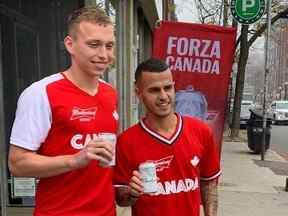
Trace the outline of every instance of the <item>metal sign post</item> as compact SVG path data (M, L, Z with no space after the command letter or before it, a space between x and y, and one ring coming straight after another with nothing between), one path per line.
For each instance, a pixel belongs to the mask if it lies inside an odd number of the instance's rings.
M269 51L270 45L270 41L271 21L271 0L267 0L267 27L266 31L265 50L265 65L264 82L264 86L263 105L263 129L261 151L261 160L265 160L266 142L267 120L266 104L267 100L266 101L267 94L268 78L270 66Z
M251 24L255 22L261 18L264 13L265 9L265 0L231 0L231 12L233 17L239 22L243 24Z

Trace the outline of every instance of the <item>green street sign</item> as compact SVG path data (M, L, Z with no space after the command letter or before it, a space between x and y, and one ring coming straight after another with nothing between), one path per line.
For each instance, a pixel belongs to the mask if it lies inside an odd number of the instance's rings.
M231 12L234 18L239 22L243 24L251 24L255 22L261 18L265 11L265 0L231 0Z

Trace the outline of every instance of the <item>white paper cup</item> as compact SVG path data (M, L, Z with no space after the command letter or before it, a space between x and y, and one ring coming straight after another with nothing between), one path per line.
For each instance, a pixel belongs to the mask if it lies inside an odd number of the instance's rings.
M112 144L113 150L113 157L111 161L110 160L108 164L106 165L109 166L115 166L115 161L116 145L116 134L110 133L106 133L107 132L103 133L100 133L98 134L98 138L102 139Z

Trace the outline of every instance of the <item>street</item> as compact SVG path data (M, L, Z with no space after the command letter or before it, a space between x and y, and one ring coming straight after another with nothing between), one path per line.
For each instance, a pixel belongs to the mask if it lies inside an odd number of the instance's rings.
M271 134L271 139L270 141L271 149L275 151L282 156L287 160L288 160L288 143L287 139L288 135L288 125L272 125Z

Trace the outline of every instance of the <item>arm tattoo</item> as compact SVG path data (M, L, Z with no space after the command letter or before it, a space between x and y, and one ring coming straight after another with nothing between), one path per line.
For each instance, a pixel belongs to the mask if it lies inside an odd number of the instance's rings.
M217 216L218 200L217 182L217 178L216 180L208 181L202 181L200 182L200 186L202 202L204 210L205 216Z
M131 196L130 192L130 188L128 187L118 187L116 188L115 189L116 197L116 201L119 206L130 206L134 204L136 202L137 198L138 197L135 197Z

